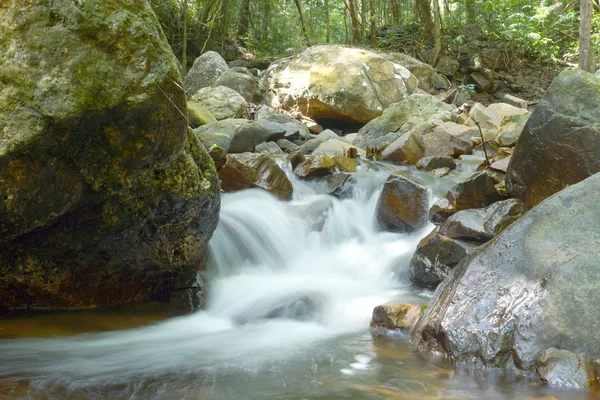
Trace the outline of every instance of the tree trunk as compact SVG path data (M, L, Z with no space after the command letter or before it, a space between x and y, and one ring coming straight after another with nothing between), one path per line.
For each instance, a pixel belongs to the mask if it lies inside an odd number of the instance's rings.
M430 0L416 0L415 8L416 12L415 17L425 34L430 37L433 36L434 25L431 14L431 9Z
M264 6L262 18L261 31L261 41L265 41L264 42L268 41L269 29L270 21L271 7L270 0L265 0L264 2ZM267 43L263 43L263 45L265 44Z
M344 0L349 13L351 19L353 43L358 44L360 39L359 30L359 23L356 10L356 6L353 0Z
M429 63L431 66L435 66L439 56L441 49L441 15L439 3L439 0L433 0L434 25L433 33L434 39L434 47Z
M377 46L376 29L376 17L377 17L375 4L375 0L370 0L370 39L371 47L375 48Z
M361 18L361 38L366 38L366 34L367 16L367 0L361 0L361 14L360 12Z
M301 29L307 46L310 47L311 45L310 39L308 35L303 15L300 0L295 0L295 2L298 12L301 25Z
M244 40L247 35L249 22L250 6L250 0L243 0L242 5L240 12L240 16L239 21L237 35L240 39Z
M399 1L401 0L391 0L391 8L392 20L392 24L398 24L400 20L400 8Z
M476 20L475 7L475 0L465 0L465 13L466 23L469 24L475 24Z
M331 28L330 23L329 4L329 0L324 0L324 12L325 16L326 32L326 43L329 43L331 39Z
M188 16L187 18L188 6L188 0L183 0L182 3L183 32L182 43L182 54L181 63L184 71L186 70L187 64L187 24Z
M580 41L579 50L580 53L579 58L579 69L593 73L595 72L595 64L594 55L591 38L592 26L592 19L593 7L592 0L580 0L580 22L579 43Z

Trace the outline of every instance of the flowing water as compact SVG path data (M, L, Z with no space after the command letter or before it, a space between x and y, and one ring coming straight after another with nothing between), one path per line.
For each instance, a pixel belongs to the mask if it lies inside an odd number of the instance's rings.
M553 391L525 379L519 380L496 371L467 372L439 367L418 358L402 332L381 339L370 336L368 325L373 307L390 300L426 304L431 294L414 289L407 280L408 263L418 242L432 227L408 235L380 231L375 216L378 197L391 167L380 163L379 170L356 172L356 185L350 198L340 200L325 194L325 185L294 180L294 201L285 203L258 189L223 195L220 223L210 243L210 257L205 278L210 284L206 309L190 315L165 319L164 312L129 309L129 313L99 313L33 316L0 320L0 369L0 398L67 399L479 399L543 398L547 397L589 399L594 393ZM431 188L433 198L440 197L450 186L469 175L473 169L463 163L463 171L441 180L409 169ZM53 334L53 338L28 338L42 332Z

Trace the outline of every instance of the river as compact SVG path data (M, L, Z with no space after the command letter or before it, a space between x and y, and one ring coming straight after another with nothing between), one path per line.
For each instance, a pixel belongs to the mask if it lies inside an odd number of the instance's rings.
M356 172L356 185L350 197L342 200L326 195L324 184L297 181L288 170L294 186L294 201L285 203L258 189L223 195L220 223L210 243L210 257L204 277L209 286L205 309L189 315L167 318L165 311L132 306L120 311L96 311L72 314L11 315L0 320L0 398L13 399L425 399L591 399L598 393L555 390L496 370L469 371L434 365L415 355L406 334L397 332L386 337L373 337L367 329L373 307L390 300L426 304L432 293L413 288L408 281L408 264L418 242L432 227L410 234L382 233L375 220L377 200L387 176L395 167L380 163L377 170ZM432 199L441 197L447 189L473 172L475 163L463 162L460 171L441 179L407 167L431 189Z

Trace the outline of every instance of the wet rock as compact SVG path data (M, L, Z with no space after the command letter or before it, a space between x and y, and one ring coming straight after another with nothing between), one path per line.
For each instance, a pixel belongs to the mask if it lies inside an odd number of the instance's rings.
M427 171L431 171L435 169L443 168L454 169L456 168L456 162L452 157L448 156L429 156L420 159L416 165L418 169L421 169Z
M576 389L581 389L597 385L596 373L588 361L584 358L568 351L551 348L542 353L537 360L537 372L540 379L544 382L552 386Z
M456 185L450 189L446 196L442 199L434 204L429 214L430 221L436 224L443 222L449 216L459 211L474 208L482 208L502 199L498 193L491 178L484 171L473 175L465 181Z
M453 121L456 117L456 108L448 104L442 102L432 96L424 94L414 94L401 101L393 104L383 112L382 116L373 120L360 129L354 142L360 147L365 147L363 144L377 139L391 133L396 133L390 143L401 135L414 129L419 125L435 120L443 121Z
M356 159L342 156L338 155L331 156L331 158L335 163L339 170L343 172L356 172L358 167L359 163Z
M229 153L238 153L254 151L256 146L263 142L271 142L281 139L285 135L286 129L279 124L273 122L262 120L252 121L237 128L231 139L228 150Z
M301 150L299 150L292 152L288 157L288 159L292 168L292 170L295 170L298 165L305 161L305 157Z
M380 305L374 308L370 325L371 329L383 330L410 329L417 320L421 312L421 306L413 304L403 304L393 303Z
M229 69L228 65L222 57L217 53L213 51L208 51L196 59L184 79L183 82L188 99L194 95L200 89L213 86L217 79L221 74Z
M340 198L347 198L352 196L353 189L356 184L356 179L352 175L348 173L341 172L339 173L335 173L326 177L325 179L327 186L327 193L333 196Z
M439 178L440 177L447 176L450 172L451 171L449 168L443 167L445 168L438 168L434 169L431 171L432 175Z
M440 228L436 227L432 232L419 242L417 249L410 261L409 272L409 279L415 284L421 287L430 288L435 288L446 278L451 270L470 253L479 246L479 244L450 238L440 234Z
M276 141L277 145L285 152L290 153L292 153L300 149L300 146L297 145L290 141L286 139L280 139Z
M222 148L216 145L212 145L208 150L208 154L214 162L216 170L219 171L224 164L226 163L227 159L227 155L226 151Z
M252 103L259 99L260 95L258 79L249 72L246 68L235 67L223 72L219 77L218 77L213 86L222 86L230 88L241 95L248 103Z
M321 177L329 175L335 172L336 168L336 164L331 158L326 155L317 155L305 160L294 169L294 174L298 177L302 179L309 179Z
M191 97L190 102L199 103L209 110L217 120L220 120L243 117L249 104L246 101L240 94L229 88L224 86L218 86L216 87L209 87L200 89Z
M343 120L350 122L365 123L379 116L389 105L402 99L413 92L418 82L416 78L405 68L369 51L338 46L323 45L309 48L298 56L276 61L269 68L262 84L267 90L267 103L272 107L296 108L305 115L316 120L325 119Z
M466 210L460 211L449 217L440 228L440 234L452 239L466 240L476 242L486 242L494 238L486 230L484 226L484 221L486 216L485 209L470 209Z
M354 146L350 144L345 141L338 139L329 139L324 141L317 146L313 152L313 154L334 154L343 155L353 151L358 154L365 156L365 151Z
M600 171L600 78L580 70L562 72L550 86L534 110L518 140L507 174L506 181L508 193L524 201L527 207L532 207L547 197Z
M597 228L600 224L600 196L600 174L596 174L584 181L573 185L540 203L490 241L468 256L438 288L430 304L415 329L413 338L421 350L440 352L459 362L471 362L478 359L477 365L514 368L534 373L539 355L551 346L575 350L586 359L597 359L600 355L597 340L598 302L600 298L600 273L597 250L600 244Z
M222 184L222 189L226 192L231 192L251 188L260 188L270 192L281 200L289 200L292 198L293 188L291 183L282 169L271 159L266 155L257 153L228 154L226 164L220 169L219 174Z
M107 0L100 2L22 2L0 7L1 44L0 65L0 213L0 308L65 308L101 306L131 301L169 300L181 275L202 265L207 243L217 223L219 207L218 183L213 163L196 138L188 133L185 96L175 58L148 3Z
M384 185L383 190L377 206L377 218L383 229L394 232L410 232L422 228L427 222L427 218L429 199L429 193L425 187L399 173L393 173L388 178Z
M205 125L210 124L217 122L217 121L213 114L205 107L201 103L189 101L187 103L187 107L189 123L190 127L195 128Z
M274 142L263 142L255 146L255 152L256 152L269 155L275 155L279 154L283 155L284 153L280 147Z
M460 67L460 63L456 60L450 58L446 56L442 56L438 61L436 65L436 68L438 72L450 78L454 76Z

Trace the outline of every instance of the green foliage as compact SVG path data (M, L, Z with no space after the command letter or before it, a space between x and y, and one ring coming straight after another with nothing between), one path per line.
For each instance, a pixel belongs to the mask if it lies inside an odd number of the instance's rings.
M466 83L465 79L463 78L459 80L460 84L457 87L458 90L466 94L475 94L476 92L476 88L474 84L470 84Z

